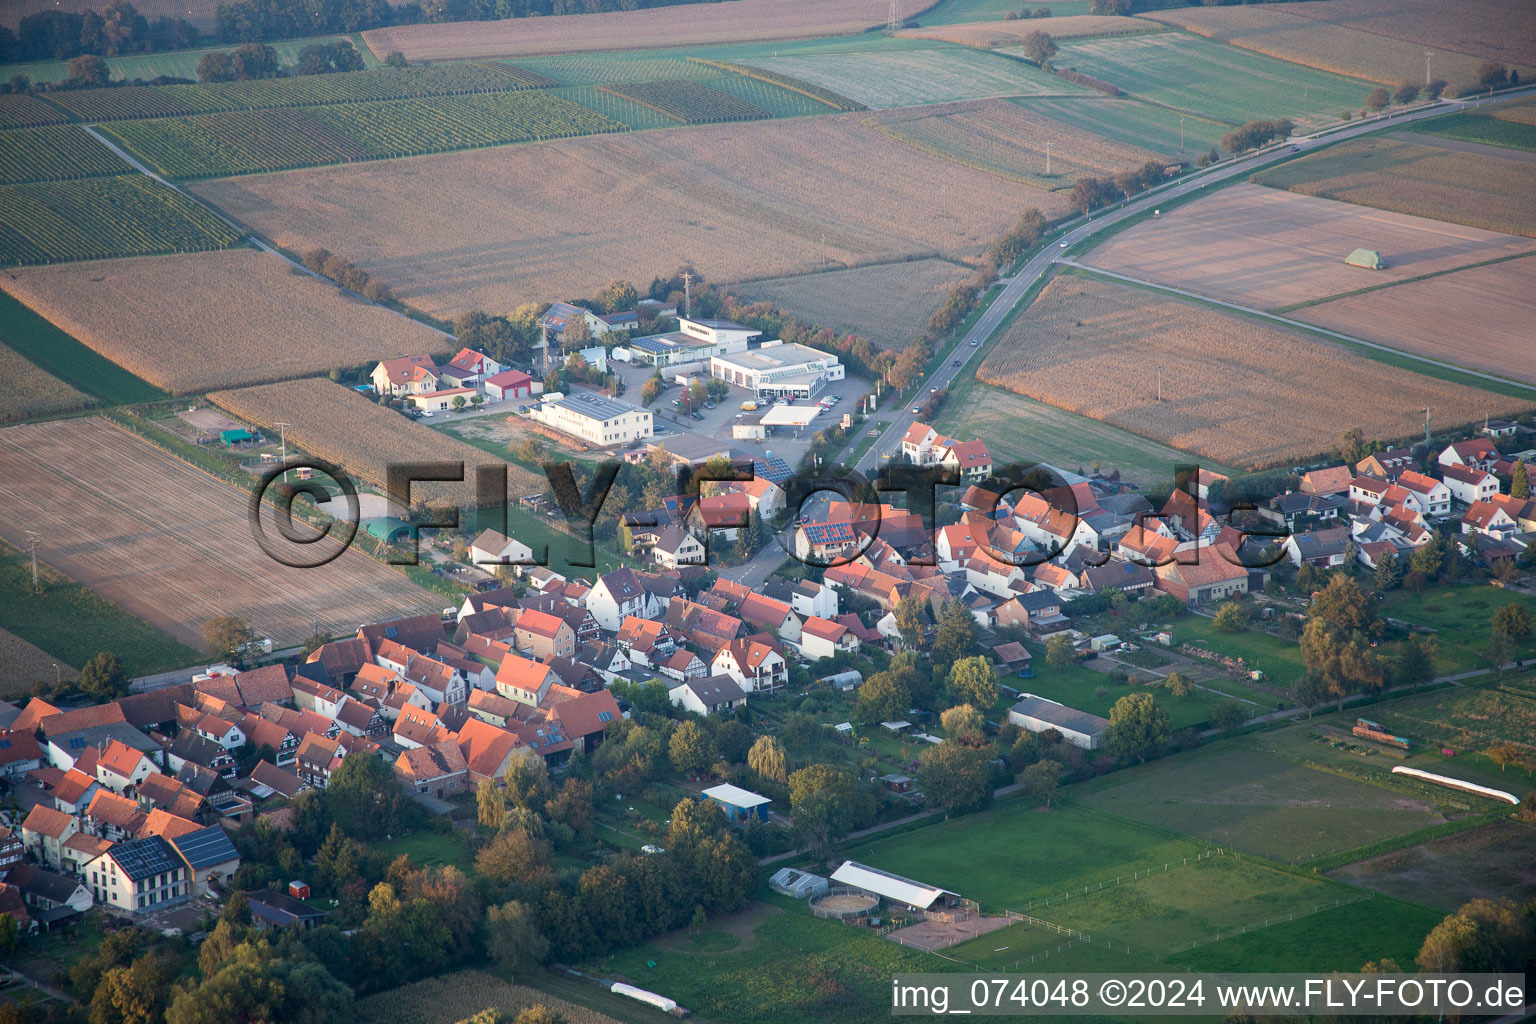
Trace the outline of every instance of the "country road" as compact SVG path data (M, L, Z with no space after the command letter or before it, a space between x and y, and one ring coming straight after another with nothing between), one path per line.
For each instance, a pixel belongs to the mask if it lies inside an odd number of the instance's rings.
M1311 136L1292 137L1284 146L1260 151L1184 177L1144 193L1122 205L1077 220L1033 256L1010 278L1004 278L1002 291L994 297L957 346L925 380L925 386L943 389L966 374L974 374L988 339L1007 318L1027 291L1058 262L1060 256L1102 229L1218 182L1248 173L1290 148L1303 153L1329 144L1474 106L1475 100L1445 100L1419 111L1357 122L1346 127ZM918 394L898 405L881 410L882 418L889 417L890 423L867 453L852 467L867 476L878 469L882 454L895 451L909 426L917 420L912 408L922 400ZM1499 99L1528 94L1536 90L1524 89L1501 93ZM848 460L858 442L857 438L844 450L843 459Z

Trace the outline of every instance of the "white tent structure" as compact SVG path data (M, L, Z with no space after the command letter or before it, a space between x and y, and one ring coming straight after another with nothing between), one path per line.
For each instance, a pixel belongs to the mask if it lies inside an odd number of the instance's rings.
M818 406L792 405L780 404L774 406L763 415L761 421L766 426L784 426L803 427L810 424L815 417L823 410Z

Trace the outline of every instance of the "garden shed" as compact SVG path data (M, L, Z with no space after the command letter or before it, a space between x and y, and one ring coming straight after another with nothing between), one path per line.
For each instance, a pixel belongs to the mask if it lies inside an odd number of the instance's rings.
M732 821L756 819L767 820L767 805L773 801L769 798L729 784L722 784L702 791L702 796L719 803Z
M790 868L783 868L770 878L770 887L779 893L799 899L807 898L826 891L830 883L823 877Z

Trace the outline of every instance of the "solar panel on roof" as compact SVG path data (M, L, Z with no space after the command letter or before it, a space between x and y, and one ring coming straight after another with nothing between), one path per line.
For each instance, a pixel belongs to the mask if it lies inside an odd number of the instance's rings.
M160 873L172 871L181 865L169 844L161 836L153 835L139 839L117 844L111 851L112 857L130 879L136 880Z

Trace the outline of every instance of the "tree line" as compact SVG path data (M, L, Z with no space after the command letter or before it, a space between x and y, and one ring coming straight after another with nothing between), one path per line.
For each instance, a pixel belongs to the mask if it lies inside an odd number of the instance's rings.
M15 31L0 26L0 62L62 60L81 55L116 56L187 48L198 43L200 33L191 22L183 18L160 16L152 22L139 13L130 0L113 0L100 11L88 10L81 12L57 10L40 11L22 18Z

